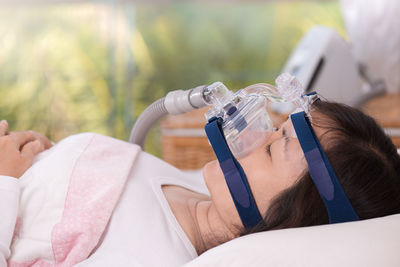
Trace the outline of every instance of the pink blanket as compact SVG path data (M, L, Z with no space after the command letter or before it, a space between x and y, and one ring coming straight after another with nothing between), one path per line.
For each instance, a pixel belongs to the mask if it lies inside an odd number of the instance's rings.
M58 222L54 224L51 230L51 243L53 259L42 259L39 253L24 253L31 256L25 257L23 262L9 259L9 266L71 266L87 258L95 247L97 246L123 190L125 183L134 164L135 159L140 150L138 146L119 140L96 134L91 134L90 138L86 138L86 146L77 158L70 176L68 188L66 191L64 207ZM20 233L17 228L13 239L23 240L27 233ZM17 219L23 222L24 217ZM14 248L19 249L20 245Z

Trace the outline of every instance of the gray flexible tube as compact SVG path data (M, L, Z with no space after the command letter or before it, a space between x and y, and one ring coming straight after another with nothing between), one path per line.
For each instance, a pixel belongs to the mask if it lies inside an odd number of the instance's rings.
M144 145L146 137L148 133L151 128L156 122L158 120L164 116L168 114L168 112L164 104L165 98L164 97L149 105L143 112L139 117L135 123L131 131L130 135L129 142L139 145L144 151Z

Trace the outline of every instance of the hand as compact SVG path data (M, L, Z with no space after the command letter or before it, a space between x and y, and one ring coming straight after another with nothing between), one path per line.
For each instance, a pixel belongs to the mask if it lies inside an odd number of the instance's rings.
M40 141L40 142L44 147L45 150L51 148L53 145L49 140L47 137L40 133L30 130L26 131L13 131L9 133L12 135L24 135L25 134L29 135L33 135L36 140Z
M36 135L33 131L15 132L8 133L8 123L4 120L0 122L0 175L10 176L18 178L32 165L33 160L36 155L45 149L45 144L40 141L41 136Z

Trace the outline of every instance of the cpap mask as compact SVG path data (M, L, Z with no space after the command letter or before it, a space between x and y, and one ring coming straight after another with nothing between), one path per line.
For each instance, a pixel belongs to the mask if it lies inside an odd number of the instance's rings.
M309 113L308 107L309 107L310 98L302 96L303 89L300 83L290 74L284 73L276 79L277 88L271 85L262 83L249 86L235 93L229 90L223 83L219 82L214 83L208 86L205 92L205 97L207 104L213 106L205 115L208 122L213 117L221 118L223 122L221 126L226 140L233 155L237 158L242 158L248 155L255 149L266 142L267 138L273 131L274 127L268 113L267 108L268 102L272 102L276 103L283 102L291 102Z
M205 114L207 121L214 117L222 118L222 128L223 132L230 149L236 158L242 158L248 155L256 148L265 142L269 134L273 129L272 122L267 111L267 103L268 99L277 97L278 93L275 88L266 84L261 84L251 90L246 88L234 93L230 91L219 81L208 86L208 90L206 95L208 102L213 107Z
M206 113L207 123L204 129L217 158L234 203L244 227L249 229L262 222L263 218L259 212L243 169L237 160L248 155L258 147L265 143L273 131L274 127L268 113L267 107L269 102L279 103L284 102L292 103L298 108L290 116L296 136L304 153L310 175L323 201L328 213L330 223L346 222L360 220L344 192L320 144L311 124L311 113L312 103L319 99L315 92L303 96L304 89L297 79L289 74L285 73L276 78L276 87L262 83L249 86L235 93L229 90L220 81L207 86L200 86L187 90L178 90L168 93L166 97L158 100L148 107L137 120L131 132L130 142L138 144L143 148L146 135L154 123L166 114L181 114L208 105L212 108Z

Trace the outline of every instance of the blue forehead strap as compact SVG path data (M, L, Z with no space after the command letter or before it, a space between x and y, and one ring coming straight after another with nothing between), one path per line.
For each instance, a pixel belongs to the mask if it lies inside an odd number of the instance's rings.
M223 133L222 126L223 121L221 118L213 117L208 122L205 127L206 134L218 160L226 182L238 213L243 224L246 229L252 228L262 221L262 218L257 207L245 174L240 164L235 158L230 150Z
M304 112L298 112L290 116L294 128L307 162L310 175L323 201L328 213L330 223L336 223L354 221L360 220L358 216L354 210L350 202L344 192L336 176L334 171L325 154L314 131L308 118Z

